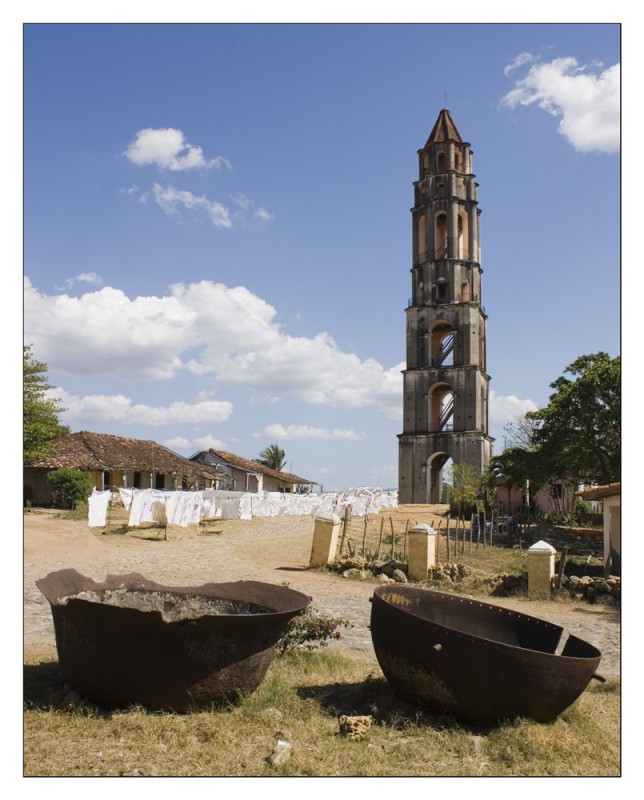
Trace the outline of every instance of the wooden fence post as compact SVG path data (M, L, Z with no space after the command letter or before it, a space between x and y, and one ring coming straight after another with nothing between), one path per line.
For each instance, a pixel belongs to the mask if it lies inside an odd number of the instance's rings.
M367 532L368 519L368 515L369 514L365 513L364 530L363 534L362 549L362 556L365 557L366 540Z
M352 505L348 504L345 509L343 520L343 531L339 550L339 554L341 557L342 552L345 542L347 531L348 520L350 519L351 513L351 506Z

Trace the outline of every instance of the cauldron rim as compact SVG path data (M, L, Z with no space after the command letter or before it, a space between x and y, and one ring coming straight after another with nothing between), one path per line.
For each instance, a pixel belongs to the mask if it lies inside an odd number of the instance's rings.
M97 602L76 596L83 592L101 593L118 590L173 594L182 597L205 597L209 599L248 603L262 609L251 616L258 617L304 610L312 601L311 597L289 587L261 581L243 580L224 582L213 582L190 586L178 586L159 583L147 578L140 573L108 574L102 582L80 574L76 569L69 568L50 573L35 583L52 606L63 606L72 600L76 602ZM220 618L239 616L239 614L218 614ZM140 609L140 613L159 613L155 611Z

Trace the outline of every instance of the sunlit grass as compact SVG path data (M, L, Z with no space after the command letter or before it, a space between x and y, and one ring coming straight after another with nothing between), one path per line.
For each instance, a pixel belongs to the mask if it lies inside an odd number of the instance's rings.
M432 714L396 696L375 666L348 658L336 650L316 652L295 651L275 660L259 690L233 706L185 715L151 713L139 708L110 712L82 703L62 685L54 652L36 654L27 661L25 680L26 703L24 741L26 775L110 776L125 775L189 776L258 776L281 775L314 776L619 775L619 683L591 684L579 700L550 725L519 720L479 730L448 717ZM340 715L372 715L373 725L364 738L355 742L339 734ZM283 766L271 767L266 761L279 737L292 743L292 756Z

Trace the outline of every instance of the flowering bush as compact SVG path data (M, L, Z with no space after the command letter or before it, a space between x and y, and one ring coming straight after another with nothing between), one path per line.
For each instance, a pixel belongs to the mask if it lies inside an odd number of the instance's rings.
M328 645L328 640L339 639L341 635L339 627L351 627L351 623L346 619L333 617L320 613L311 607L307 607L304 612L291 620L286 631L278 643L277 650L280 655L296 648L313 649L318 645L323 647Z

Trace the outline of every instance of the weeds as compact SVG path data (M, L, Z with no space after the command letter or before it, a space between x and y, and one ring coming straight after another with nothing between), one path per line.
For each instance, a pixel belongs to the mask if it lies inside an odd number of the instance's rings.
M283 654L296 648L313 649L318 646L326 647L329 641L339 639L341 635L340 627L351 627L351 623L345 619L322 614L309 606L304 612L291 620L287 629L278 644L278 653Z

